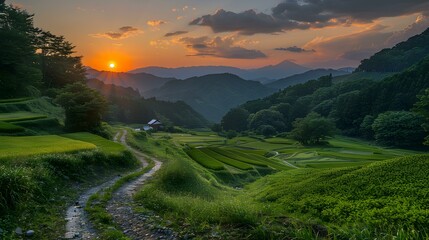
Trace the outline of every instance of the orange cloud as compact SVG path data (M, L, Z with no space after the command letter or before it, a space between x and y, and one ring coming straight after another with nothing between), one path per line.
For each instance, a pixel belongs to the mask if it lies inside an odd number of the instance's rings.
M149 20L151 21L147 21L147 23L148 25L153 27L157 27L161 25L166 23L165 21L159 20Z
M141 34L143 31L137 28L130 26L126 26L119 28L119 31L115 32L109 32L103 33L91 34L90 36L98 38L106 38L114 40L120 40L124 39Z

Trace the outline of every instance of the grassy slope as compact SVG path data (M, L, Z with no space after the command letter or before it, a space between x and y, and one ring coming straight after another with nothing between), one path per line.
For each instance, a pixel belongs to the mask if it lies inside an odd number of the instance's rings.
M61 135L64 137L80 141L91 143L97 146L101 151L112 154L117 154L122 152L126 150L124 146L118 143L113 142L99 136L90 133L82 132L80 133L74 133Z
M91 185L97 184L112 176L128 171L138 165L136 159L121 145L89 133L67 134L67 137L53 136L7 137L0 137L0 159L5 156L0 163L0 225L4 232L0 237L7 239L21 239L13 232L16 227L36 230L35 239L59 239L63 233L65 224L64 211L77 198L78 194Z
M34 120L39 119L46 118L46 115L36 114L38 113L27 112L19 111L21 112L4 113L0 113L0 121L7 122L13 122L30 120Z
M5 114L3 113L24 112L30 112L35 114L44 115L51 118L57 118L60 122L64 122L64 112L62 108L53 104L51 99L44 97L40 98L32 99L20 99L13 101L4 102L0 102L0 113Z
M86 142L79 141L54 135L49 135L47 136L34 136L16 137L12 137L0 136L0 159L4 158L19 157L44 154L60 153L69 152L74 152L84 150L88 150L95 149L96 145Z
M398 234L401 229L408 231L414 229L427 237L427 227L429 223L429 202L427 197L429 193L429 155L415 155L371 164L363 167L343 168L331 170L302 169L279 173L259 180L248 187L249 195L262 203L276 205L284 214L297 216L303 219L308 218L316 219L334 228L341 228L345 233L336 230L332 232L349 237L368 237L387 232L392 235ZM362 235L357 235L360 230Z
M281 239L285 238L314 239L314 233L332 238L369 238L390 239L395 236L399 239L416 239L427 236L425 226L428 212L426 196L428 183L429 156L420 157L410 156L401 159L385 160L401 156L415 154L416 152L397 149L384 149L356 139L342 138L332 139L330 145L322 147L303 147L290 140L277 138L263 140L246 137L228 140L226 146L223 140L212 141L208 138L209 143L193 141L206 136L164 135L160 133L155 136L156 140L150 138L150 148L160 148L159 152L170 144L169 154L161 157L169 159L169 163L152 182L137 195L136 200L144 206L139 210L146 212L154 211L172 224L179 232L201 238L209 238L215 236L225 239L245 238L250 239ZM312 161L317 168L310 168L309 163L302 164L308 168L285 171L269 176L264 177L239 191L222 184L217 175L192 161L181 151L181 146L191 143L193 147L210 146L229 152L251 155L258 161L269 150L280 149L280 156L268 159L277 162L284 157L295 157L296 161ZM222 177L237 181L234 170L227 167ZM164 142L159 146L152 144L158 140ZM335 156L320 156L333 152ZM138 142L143 147L148 144L142 142ZM357 163L365 165L354 166ZM346 169L341 166L351 166Z
M2 122L0 120L0 133L12 133L23 132L25 130L24 128L10 123Z

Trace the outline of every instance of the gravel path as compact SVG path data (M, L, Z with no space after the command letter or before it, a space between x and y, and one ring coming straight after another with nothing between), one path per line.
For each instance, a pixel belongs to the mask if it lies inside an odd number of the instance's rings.
M177 239L176 234L171 230L167 228L158 228L146 223L147 216L140 214L134 212L132 207L133 201L132 196L144 183L148 179L154 175L162 167L162 162L152 159L155 164L152 169L135 180L125 184L114 193L106 209L112 216L115 222L123 229L125 234L132 239ZM74 239L78 240L97 239L97 235L95 230L92 226L84 209L90 196L114 185L120 178L119 176L90 189L80 196L75 205L69 207L66 214L66 218L67 222L66 227L65 239ZM122 137L120 131L114 136L114 141L119 141L129 149L137 158L141 163L143 167L137 170L138 172L149 164L146 160L147 156L140 152L130 147L126 142L127 130L122 130Z
M94 194L100 191L113 185L120 177L118 176L98 186L92 188L88 190L79 197L78 201L72 206L67 209L66 216L67 223L66 224L66 232L64 238L67 239L73 239L80 240L93 239L97 236L96 232L91 225L87 215L84 209L89 198ZM119 132L114 136L114 141L116 141L120 133Z
M143 185L145 181L153 176L162 166L162 162L155 159L152 159L155 165L151 170L132 182L125 184L113 194L111 201L108 203L107 210L112 216L114 221L120 226L124 233L126 235L132 239L175 239L177 238L173 231L167 228L157 228L146 222L147 218L144 214L137 213L133 211L133 199L132 197L137 190ZM147 156L127 145L126 140L127 131L125 131L121 139L121 143L128 147L142 163L143 165L147 165L146 160Z

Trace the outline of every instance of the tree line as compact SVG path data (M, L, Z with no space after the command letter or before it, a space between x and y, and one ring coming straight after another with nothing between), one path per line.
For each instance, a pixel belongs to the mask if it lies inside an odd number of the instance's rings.
M81 56L75 56L74 46L62 36L57 36L34 26L33 21L33 15L19 8L5 4L3 0L0 5L0 98L13 98L25 96L37 97L41 95L49 96L55 99L57 103L64 108L66 117L65 127L71 131L96 131L101 125L101 116L106 110L106 101L99 93L85 86L85 70L81 62Z

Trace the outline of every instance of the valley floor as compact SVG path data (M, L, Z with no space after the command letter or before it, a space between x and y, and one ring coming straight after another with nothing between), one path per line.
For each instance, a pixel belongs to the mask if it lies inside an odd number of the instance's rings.
M68 239L88 239L97 237L103 239L279 239L420 239L428 237L429 202L426 197L429 193L429 155L416 151L384 148L356 139L341 137L332 138L325 146L302 146L290 139L278 138L262 138L258 136L239 137L228 140L211 132L167 133L155 133L151 135L122 127L115 138L121 145L87 133L66 134L61 136L38 136L44 141L37 141L41 146L54 139L61 145L61 140L69 147L68 141L77 141L74 145L81 148L71 151L64 147L65 154L55 148L46 148L46 155L9 157L13 150L0 149L1 165L0 184L5 184L4 179L14 176L23 183L22 174L12 171L12 166L17 166L35 182L45 181L50 182L41 189L34 188L30 181L22 188L4 185L13 191L26 191L30 189L32 194L42 193L47 195L40 198L18 192L18 206L2 204L0 210L9 213L0 222L3 239L22 239L14 233L16 226L26 229L34 229L38 239L57 239L67 224L58 212L64 212L68 203L70 207L67 215L68 223L64 237ZM85 187L71 190L69 182L87 181L91 178L100 185L78 197ZM53 177L35 175L38 167L35 162L44 163L40 166L50 166ZM105 171L103 176L90 173L83 166L93 172ZM141 161L141 168L136 169L136 160ZM114 168L109 171L101 170L109 165ZM7 137L0 137L0 141L9 142ZM48 195L49 189L56 188L55 192ZM51 197L53 202L41 203ZM120 172L126 175L113 177ZM24 143L27 137L20 137Z

